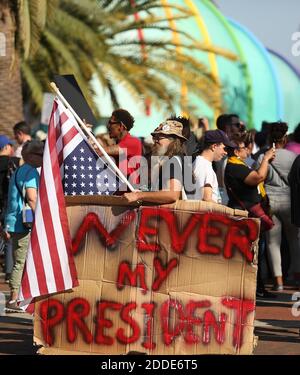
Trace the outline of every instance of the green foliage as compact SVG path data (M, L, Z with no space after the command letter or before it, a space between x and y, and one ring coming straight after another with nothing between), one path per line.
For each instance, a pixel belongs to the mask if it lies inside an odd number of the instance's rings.
M200 44L183 31L179 33L181 42L174 42L171 31L178 33L172 27L160 0L114 0L110 1L74 0L15 0L10 2L13 11L16 12L17 32L16 47L22 59L21 67L26 95L40 108L44 91L49 91L49 83L55 74L74 74L80 86L96 115L101 115L101 109L93 102L93 93L90 82L96 76L103 87L108 90L114 107L118 107L118 84L122 84L137 101L143 105L143 98L150 98L152 104L158 107L163 106L171 112L181 99L180 86L185 83L189 91L202 98L207 104L216 109L221 110L222 105L219 93L219 84L208 70L206 66L190 55L187 51L194 49L207 52L213 52L231 59L236 57L220 48ZM173 20L183 19L191 16L190 12L178 6L172 6ZM143 29L145 40L139 41L137 31ZM184 111L189 112L195 110L187 105ZM152 30L157 36L152 38Z

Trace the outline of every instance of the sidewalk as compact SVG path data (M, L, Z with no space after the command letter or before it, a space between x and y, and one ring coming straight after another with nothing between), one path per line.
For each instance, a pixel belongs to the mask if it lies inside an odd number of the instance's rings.
M300 355L300 317L297 318L292 315L292 305L297 301L292 301L292 294L300 290L288 286L283 292L273 294L278 296L275 299L257 300L257 304L255 326L255 335L258 336L258 344L254 351L254 355ZM24 313L10 313L0 317L0 355L7 354L35 354L36 350L33 346L33 331L32 316ZM0 274L0 290L8 299L9 291L8 285L4 283L4 274Z
M3 315L3 306L0 299L0 355L11 354L15 354L26 355L35 354L36 351L33 346L33 320L31 315L24 313L11 313ZM9 294L9 289L8 285L4 283L4 274L0 274L0 292L4 293L5 296L8 300Z
M300 296L300 292L299 288L291 287L286 286L284 291L280 292L272 292L278 297L274 299L257 299L257 304L255 326L255 335L259 338L257 347L253 353L257 355L300 355L300 316L296 317L292 315L292 306L298 301L293 301L292 297L295 292L299 292L299 298ZM269 285L269 291L271 292Z

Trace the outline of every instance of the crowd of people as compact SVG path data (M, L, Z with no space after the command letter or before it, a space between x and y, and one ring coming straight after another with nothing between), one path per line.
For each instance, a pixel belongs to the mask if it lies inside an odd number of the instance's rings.
M271 274L273 281L273 291L281 291L284 287L283 273L286 283L300 284L299 266L300 258L300 248L299 231L300 223L298 199L300 187L299 160L296 155L300 153L300 123L292 134L288 134L288 125L280 121L272 123L263 122L261 131L248 130L237 114L222 114L217 118L215 130L209 130L208 121L201 118L195 129L188 118L172 116L162 123L151 133L152 137L144 139L141 156L146 156L148 168L152 171L148 175L148 182L146 190L143 179L142 190L137 183L137 192L125 192L124 197L128 203L136 202L140 203L147 202L159 204L172 203L179 199L201 200L223 204L235 209L247 210L250 216L261 219L261 227L259 245L257 297L275 297L265 290L264 282ZM116 140L120 148L128 150L133 146L122 142L122 126L127 138L126 122L122 122L122 110L118 111L114 115L108 125L109 138L119 128L119 136ZM108 138L106 133L99 135L99 141L104 145ZM130 171L124 170L125 174L130 178ZM131 151L127 155L138 155ZM141 166L137 162L136 171ZM134 126L131 121L130 129ZM140 142L136 137L135 142Z
M210 130L207 119L200 119L195 127L188 118L181 116L173 116L166 119L153 130L150 137L140 139L129 134L134 125L134 117L126 109L117 109L112 114L105 128L96 136L103 149L93 146L101 158L103 151L115 159L116 164L134 187L134 192L127 189L118 192L127 203L142 204L146 202L157 205L173 203L180 199L201 200L225 205L235 209L248 210L249 216L261 219L259 246L257 297L275 297L264 289L264 281L271 275L274 285L274 291L281 291L286 283L293 283L297 286L300 281L300 243L299 236L300 218L298 204L300 192L300 123L292 134L288 134L288 126L285 122L263 123L261 132L246 129L245 125L236 114L223 114L218 117L215 130ZM11 295L7 305L8 310L18 311L17 298L27 251L31 227L24 224L23 209L26 203L34 213L39 183L39 169L42 164L44 142L31 138L30 128L24 121L14 126L15 142L4 135L0 135L0 199L2 234L6 281L10 284Z
M3 248L5 256L5 281L10 284L11 294L7 306L8 310L16 311L20 310L17 304L17 298L20 285L29 242L30 230L29 226L24 225L23 216L23 207L25 203L34 214L37 196L39 181L39 169L42 165L44 143L31 137L31 128L24 122L19 122L13 128L15 140L11 140L5 135L0 135L0 199L1 219Z

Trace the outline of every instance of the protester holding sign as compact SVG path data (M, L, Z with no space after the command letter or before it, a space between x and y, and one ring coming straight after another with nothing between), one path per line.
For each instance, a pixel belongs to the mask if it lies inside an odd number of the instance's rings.
M126 193L124 197L128 203L145 201L160 204L174 203L178 199L183 198L184 193L182 188L183 186L183 169L184 143L187 139L182 135L183 127L179 121L168 120L159 125L152 134L155 143L152 153L152 157L156 156L152 169L151 187L151 191L147 192L136 192Z

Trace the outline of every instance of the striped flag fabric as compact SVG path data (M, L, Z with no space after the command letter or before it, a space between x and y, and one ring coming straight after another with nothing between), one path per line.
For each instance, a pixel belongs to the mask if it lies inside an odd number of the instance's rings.
M78 285L76 269L72 253L72 243L69 228L64 195L77 195L112 194L118 187L112 172L107 171L106 166L90 147L84 134L80 128L71 112L56 98L54 102L49 125L48 136L45 144L38 196L35 214L35 220L32 231L18 299L23 306L35 297L42 296L70 289Z

